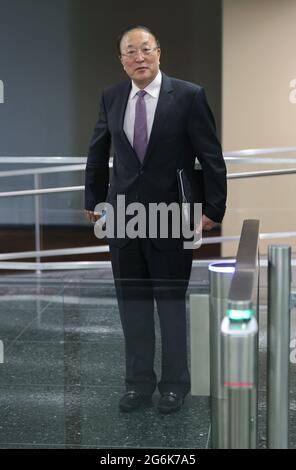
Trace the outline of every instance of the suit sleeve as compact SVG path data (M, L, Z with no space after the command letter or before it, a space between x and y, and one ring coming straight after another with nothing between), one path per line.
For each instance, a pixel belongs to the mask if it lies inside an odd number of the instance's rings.
M203 170L205 201L202 212L215 222L221 222L225 212L227 191L226 168L220 143L217 137L214 117L208 104L205 93L203 88L199 88L194 96L188 121L188 130L192 146L201 165Z
M108 190L109 178L109 164L111 141L111 136L109 132L104 98L104 94L102 92L98 119L92 136L87 158L87 162L85 172L85 209L89 210L93 210L97 204L106 200Z

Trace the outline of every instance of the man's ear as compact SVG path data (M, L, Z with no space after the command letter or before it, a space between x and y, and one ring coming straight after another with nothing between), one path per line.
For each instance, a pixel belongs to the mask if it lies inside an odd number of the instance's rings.
M161 50L159 47L159 52L158 50L159 54L158 56L159 62L160 63Z
M125 71L125 66L124 68L122 57L119 55L118 57L120 62L121 62L123 68Z

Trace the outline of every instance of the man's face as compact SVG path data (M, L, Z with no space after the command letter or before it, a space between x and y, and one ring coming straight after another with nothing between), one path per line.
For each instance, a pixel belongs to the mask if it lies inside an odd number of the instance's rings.
M156 42L154 37L149 33L140 29L136 29L130 31L124 35L121 41L121 55L120 59L124 69L127 74L135 83L140 88L145 88L156 76L159 70L160 49L156 47ZM147 51L151 51L149 54L145 53Z

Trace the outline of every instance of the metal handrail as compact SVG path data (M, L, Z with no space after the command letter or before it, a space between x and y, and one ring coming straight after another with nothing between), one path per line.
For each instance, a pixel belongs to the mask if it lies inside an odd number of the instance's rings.
M96 253L109 252L109 245L102 245L100 246L92 246L72 248L67 248L51 250L38 250L22 252L0 253L0 261L5 261L17 259L23 259L37 257L50 257L57 256L79 254L89 254ZM208 237L202 239L202 245L208 245L220 243L224 242L239 241L240 239L240 235L235 235L231 236ZM271 240L281 238L296 238L296 232L272 232L270 233L261 233L259 236L260 240Z
M224 156L231 157L247 156L258 155L272 154L279 153L285 153L296 152L296 147L294 146L290 146L292 147L277 147L265 148L249 149L245 149L233 151L229 151L224 153Z
M46 157L34 156L1 156L0 163L41 163L39 164L48 163L77 163L78 160L82 163L86 162L86 157L80 156L71 157L55 156ZM296 147L294 146L286 147L275 147L267 148L247 149L228 151L223 152L224 158L242 157L260 155L264 155L280 153L291 153L296 152Z
M21 156L23 157L15 156L0 156L0 163L5 163L12 164L16 163L27 164L31 163L40 164L46 164L44 163L55 164L61 163L70 164L76 164L79 160L80 164L86 162L87 158L79 156L73 157L52 156L48 157L32 156Z
M0 157L0 164L3 163L11 164L16 163L27 164L31 163L40 164L66 164L65 168L49 166L41 169L39 168L35 168L27 170L12 170L0 172L0 177L45 173L46 173L47 168L49 173L54 172L65 171L68 166L68 171L74 171L83 170L87 161L87 157L56 157ZM287 164L296 163L296 158L285 158L281 157L273 158L253 158L248 154L249 150L241 150L243 151L229 152L224 152L223 154L225 162L231 164L239 164L243 163L252 165L257 163L264 164ZM109 162L109 167L113 167L113 157L110 157ZM240 152L246 152L246 154L240 154ZM73 164L71 167L69 163ZM259 154L265 154L263 152ZM78 160L81 163L77 163ZM58 168L62 168L59 171Z
M0 192L0 197L26 196L46 194L65 192L80 191L84 191L84 185L80 186L75 186L52 188L40 189L30 190L12 191L4 192ZM285 170L271 170L251 172L234 173L230 173L227 175L227 179L237 179L254 177L275 176L290 174L296 174L296 169L287 169Z
M292 169L274 170L270 170L258 171L250 172L232 173L228 173L227 178L228 179L236 179L247 178L256 177L275 176L291 174L295 174L296 173L296 169L294 168L290 168Z
M4 171L0 172L0 177L20 176L38 174L56 173L63 172L76 171L80 171L85 169L85 164L79 164L75 165L67 165L51 167L39 168L35 168L24 170L12 170Z
M4 197L25 196L38 195L47 194L65 192L81 191L84 190L84 186L70 186L68 187L59 187L40 189L30 190L10 191L6 192L2 192L0 193L0 197Z
M241 164L248 165L261 164L265 165L278 164L295 164L296 162L296 158L273 157L256 157L243 156L239 157L224 157L224 160L229 164Z
M50 262L46 263L34 262L29 263L25 262L5 261L0 261L0 269L11 270L30 270L39 271L43 270L76 269L95 269L107 267L111 269L111 261L80 261L58 262ZM200 268L203 267L207 268L210 263L221 261L221 257L219 260L211 259L205 259L193 260L193 266L196 266ZM260 268L266 268L268 264L268 260L260 258ZM296 306L296 291L292 295L292 300ZM296 267L296 259L292 259L291 263L292 267ZM227 258L227 262L232 261Z
M88 254L97 253L102 253L109 252L109 245L104 245L102 246L79 247L77 248L68 248L49 250L38 250L22 252L0 253L0 261L4 261L16 259L23 259L37 257L35 256L42 257L52 257L64 255Z

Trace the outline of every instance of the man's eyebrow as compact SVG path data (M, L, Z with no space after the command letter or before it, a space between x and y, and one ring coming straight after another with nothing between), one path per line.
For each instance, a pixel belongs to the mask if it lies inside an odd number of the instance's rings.
M131 44L130 44L126 46L128 47L126 48L134 48L137 46L135 46ZM149 43L149 41L145 41L141 44L144 45L145 45Z

